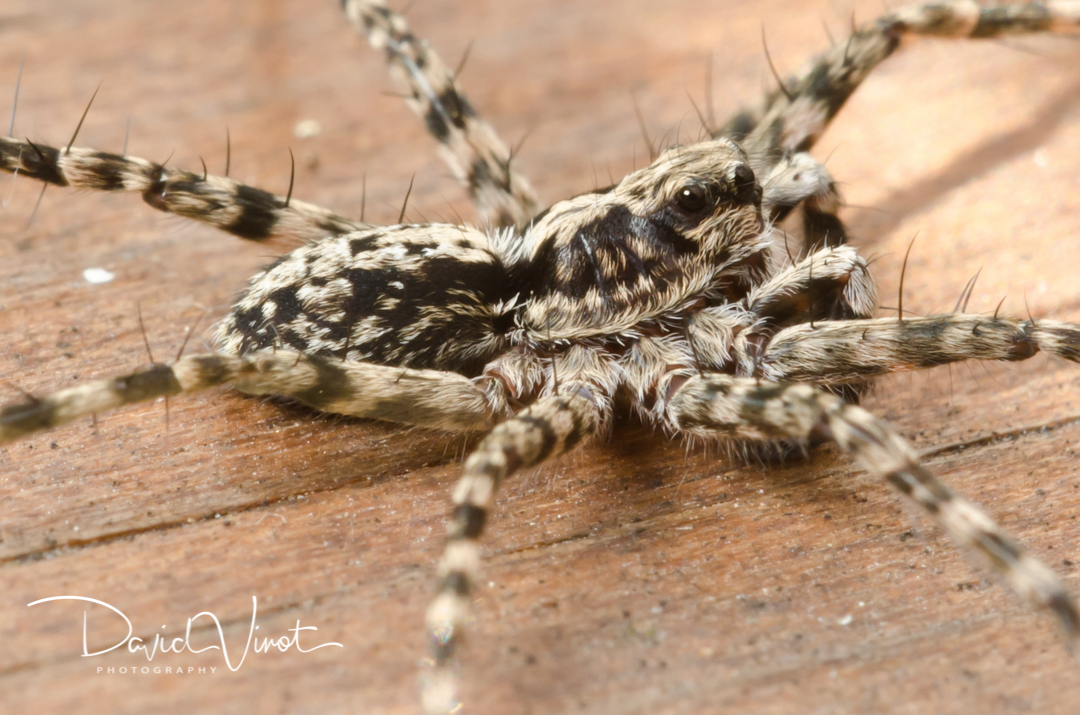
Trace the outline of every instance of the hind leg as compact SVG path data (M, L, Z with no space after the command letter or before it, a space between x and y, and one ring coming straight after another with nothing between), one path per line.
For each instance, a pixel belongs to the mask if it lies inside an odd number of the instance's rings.
M230 383L248 394L285 396L324 412L377 419L448 430L486 430L498 420L487 396L470 380L454 373L396 368L281 351L240 357L213 353L183 357L171 365L156 364L147 369L109 379L86 383L19 404L9 405L0 410L0 444L126 405L195 392Z

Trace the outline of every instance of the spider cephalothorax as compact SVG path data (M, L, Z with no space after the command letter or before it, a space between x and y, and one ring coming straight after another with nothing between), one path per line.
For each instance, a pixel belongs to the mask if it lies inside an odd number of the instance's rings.
M613 186L560 201L542 212L529 184L510 167L511 153L461 94L455 76L382 0L341 0L347 15L386 55L418 112L493 228L432 224L376 227L224 178L173 169L133 157L0 137L0 167L44 182L108 191L137 191L156 209L195 218L250 240L288 238L308 241L255 276L217 332L217 350L28 400L0 410L0 443L128 403L231 384L246 393L285 396L326 412L450 430L485 431L454 492L446 549L438 568L439 592L426 614L434 666L423 692L425 710L442 715L458 710L452 664L479 574L479 539L499 485L514 472L543 463L608 430L618 401L626 403L644 420L683 437L716 442L830 439L919 507L962 546L981 556L1016 592L1056 615L1072 648L1080 641L1080 612L1059 578L976 507L935 478L895 430L843 397L855 397L874 375L970 360L1025 360L1039 351L1080 363L1080 325L966 313L966 298L947 316L875 318L876 290L865 261L846 242L836 184L821 163L806 153L869 71L893 52L903 33L982 37L1038 30L1066 31L1080 27L1080 4L1071 0L988 8L963 0L905 7L855 31L756 106L741 112L699 144L675 146ZM794 241L775 224L799 208L805 236Z
M720 140L669 149L648 167L631 174L610 189L586 194L556 204L535 220L522 239L530 285L519 328L538 338L571 339L617 334L649 321L675 319L689 311L690 304L710 304L741 298L765 273L766 223L761 214L761 191L742 151L730 141Z

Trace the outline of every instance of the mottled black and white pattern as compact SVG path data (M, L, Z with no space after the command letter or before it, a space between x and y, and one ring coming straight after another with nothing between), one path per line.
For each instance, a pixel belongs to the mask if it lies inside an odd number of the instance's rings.
M445 225L383 227L329 238L287 254L258 275L217 332L223 349L240 354L283 348L309 354L388 365L447 370L473 376L507 347L522 284L492 247L486 235L474 229Z

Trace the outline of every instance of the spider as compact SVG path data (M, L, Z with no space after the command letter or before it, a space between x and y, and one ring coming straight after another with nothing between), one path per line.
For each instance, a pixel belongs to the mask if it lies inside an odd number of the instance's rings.
M418 270L440 259L440 249L452 252L442 257L466 262L481 272L468 286L497 287L507 275L484 273L492 267L484 257L483 246L469 241L495 241L501 261L512 279L517 280L515 272L522 265L551 267L551 274L543 274L542 286L566 277L559 270L569 271L569 280L599 285L604 299L614 296L616 312L609 312L602 324L606 327L625 320L614 346L589 333L589 326L580 322L612 309L604 300L583 314L576 303L559 302L569 296L576 300L589 299L589 293L573 296L571 288L553 291L546 302L543 293L530 284L523 300L520 289L503 295L481 295L478 301L466 296L460 324L457 316L448 316L452 323L446 331L432 338L433 323L409 341L404 334L391 341L373 343L369 333L386 329L375 321L341 339L321 330L327 326L312 327L312 320L329 311L320 308L316 315L294 314L288 320L283 317L291 302L283 296L307 288L289 280L308 263L306 256L315 251L317 265L333 246L333 240L326 240L288 256L257 281L220 333L222 346L281 369L286 378L270 392L289 395L313 406L333 412L343 411L340 404L326 401L340 398L340 390L320 390L321 380L334 376L334 366L318 359L319 351L333 355L337 350L351 358L353 352L396 368L392 371L382 371L387 386L386 399L363 407L363 416L395 417L410 422L442 427L481 427L535 401L526 415L542 433L545 424L552 429L555 448L580 435L583 426L595 425L594 432L604 433L613 411L610 407L619 393L612 386L612 365L598 368L580 355L599 348L600 353L637 356L636 362L647 366L651 362L639 352L648 344L676 351L664 359L665 368L638 383L649 386L632 393L634 405L644 419L707 438L717 426L717 415L685 412L673 422L668 411L692 395L712 392L713 401L723 393L740 394L740 390L796 401L796 405L819 402L839 411L829 420L817 425L823 436L837 436L837 428L852 422L873 435L877 425L855 407L840 408L827 393L810 393L801 388L783 392L764 382L721 384L713 374L731 373L741 355L750 375L771 364L768 352L782 343L772 332L790 323L789 334L809 330L801 344L830 332L828 320L864 317L872 307L872 291L862 264L852 251L834 245L810 256L794 259L803 269L792 274L811 285L823 285L821 292L810 291L804 300L777 299L759 304L757 317L769 319L766 325L739 325L747 349L732 356L717 346L724 344L724 311L734 303L753 304L754 288L767 283L767 276L783 275L784 247L772 237L758 212L763 197L767 214L771 206L776 220L785 210L780 192L770 196L768 190L799 189L798 182L769 181L771 161L758 152L741 153L740 147L721 141L670 149L654 165L620 187L605 193L591 193L570 207L571 216L592 211L609 200L616 203L605 208L602 216L591 216L594 223L618 214L617 230L601 222L591 233L605 250L611 251L611 264L588 256L589 241L581 242L586 254L573 253L582 226L574 223L569 242L547 254L523 258L514 244L515 233L503 233L488 240L458 228L444 234L433 228L418 236L412 229L400 229L376 236L352 234L347 243L338 242L338 250L368 252L399 261L394 267L406 265L409 255L418 255ZM640 236L640 214L664 214L656 221L669 223L667 238L686 240L686 235L727 237L742 236L748 240L732 243L747 252L719 258L728 247L719 244L693 253L699 255L715 251L704 264L732 269L729 274L709 274L690 295L696 300L675 309L665 308L648 321L637 312L647 301L664 300L663 285L638 285L629 319L617 302L621 284L649 273L644 262L656 261L662 270L669 270L663 254L649 255L648 246L619 244L619 237ZM437 635L436 661L446 661L455 639L447 637L460 625L460 591L474 578L471 548L462 548L462 539L452 540L442 585L452 587L435 602L430 620ZM1024 328L1011 327L1031 333L1005 346L1005 353L991 353L992 357L1024 358L1034 339L1041 340L1043 349L1053 349L1056 338L1059 354L1069 358L1070 328L1041 320ZM914 316L874 324L886 331L942 330L964 327L963 335L982 337L982 332L1005 325L1003 321L985 316L964 322L959 316L947 323L931 323ZM487 389L485 401L494 406L495 419L485 414L481 424L474 410L451 409L446 415L438 408L462 404L462 399L432 399L425 380L434 380L451 392L474 397L468 390L478 383ZM6 414L11 432L45 421L51 403L48 398L11 407ZM839 226L830 213L829 182L823 182L824 193L816 198L819 211L811 212L811 246L815 228L825 226L820 238L826 241L830 233L835 245ZM168 374L177 372L157 365L125 383L129 391L151 386L145 398L162 392L154 386L156 380L167 393L174 390ZM456 511L458 536L472 537L479 526L482 504L472 497ZM1050 601L1070 624L1072 612L1050 577L1029 561L1018 561L1044 581L1041 596ZM431 678L427 694L431 711L444 711L452 698L445 695L446 673L438 668ZM739 424L750 423L733 429L754 428L757 432L738 432L743 437L791 437L789 432L776 431L776 425L742 413ZM34 156L46 165L50 150L43 145L18 142L22 174L33 173ZM451 368L477 380L466 381L404 370L403 364ZM558 236L558 204L525 235L531 238L544 234L545 225ZM489 370L486 350L505 351L523 345L528 349L513 357L521 365L504 358ZM386 276L385 289L378 293L382 301L393 300L391 290L404 290L408 275ZM340 321L351 326L361 324L370 314L362 310L351 313L347 306L339 304ZM207 366L221 367L220 359L190 357L176 369L198 366L204 376ZM524 205L524 216L529 214L528 202L517 197L509 210L499 208L492 213L504 222L515 220L514 206ZM318 377L317 382L295 385L293 376L306 369ZM331 264L330 273L313 277L327 282L313 288L331 286L339 273ZM230 224L242 233L253 234L256 229L250 220ZM801 375L805 379L829 382L816 368ZM476 476L477 458L465 470L472 470L473 489L484 486ZM491 434L490 440L521 422L510 420ZM418 411L414 401L400 399L412 390L416 401L430 400ZM484 345L484 341L503 333L507 342ZM499 204L499 196L493 201L477 191L481 205ZM312 342L300 347L296 342L297 336L312 335ZM515 384L521 388L499 395L500 385ZM529 452L526 431L516 449ZM161 205L156 189L148 193L149 202ZM805 436L809 423L794 430L794 436ZM720 228L714 231L707 228L710 219L719 222ZM405 323L415 327L415 318L391 328L402 331ZM856 386L865 378L865 371L856 370ZM319 230L346 225L323 222ZM822 171L818 165L808 164L810 174ZM880 471L880 456L868 466ZM765 414L775 403L763 399ZM468 342L456 343L460 336L471 333ZM249 391L262 391L262 386L247 384ZM848 448L860 446L862 441L847 441ZM674 278L666 273L664 283L670 287ZM726 341L739 345L739 336L733 335ZM442 309L448 301L441 297L435 303ZM621 267L622 272L607 273L612 266ZM971 354L957 349L956 356L967 357ZM955 359L939 355L933 362ZM490 453L490 441L486 450L482 445L479 454ZM873 336L862 335L857 340L873 340ZM382 349L389 352L380 355L369 351ZM301 206L298 200L289 206L294 210ZM818 325L812 325L807 319L817 317ZM208 382L220 381L228 375L221 375ZM421 286L431 296L432 286ZM673 267L682 276L684 266ZM650 198L648 191L662 189ZM380 371L374 368L371 374L378 378ZM753 145L752 135L743 145ZM437 314L426 318L437 322ZM259 226L267 226L265 216ZM266 311L273 304L274 314ZM851 398L856 392L844 391ZM455 626L447 633L447 624ZM384 245L379 241L393 239Z

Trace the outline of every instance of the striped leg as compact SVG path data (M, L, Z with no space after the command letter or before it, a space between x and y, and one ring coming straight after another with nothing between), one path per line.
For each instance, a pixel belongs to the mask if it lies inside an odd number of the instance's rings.
M373 48L386 51L391 71L408 94L407 104L425 123L432 136L439 142L443 157L456 177L461 181L484 218L497 226L525 228L541 208L529 182L511 166L512 154L490 125L481 118L458 87L455 75L442 61L426 42L412 34L404 17L387 8L385 0L340 0L345 14L354 26L365 34Z
M1027 552L984 512L951 490L920 465L915 451L886 424L864 410L806 384L784 384L720 375L690 378L673 396L668 405L669 426L694 436L711 437L722 435L745 439L761 439L825 437L833 440L844 450L856 457L867 471L884 480L918 505L961 546L975 551L1025 599L1053 612L1064 628L1070 650L1075 652L1080 633L1080 612L1054 572Z
M858 29L845 41L839 42L754 107L741 111L724 125L716 134L738 139L760 165L753 168L760 174L787 153L809 150L857 87L876 66L895 51L903 35L908 34L958 38L988 38L1011 34L1042 32L1066 33L1080 31L1080 0L1056 0L983 7L971 0L945 0L941 2L908 5Z
M1041 350L1072 362L1080 362L1080 325L1043 320L1019 320L982 315L951 314L924 318L906 317L901 321L891 318L800 324L781 330L767 344L749 373L774 381L809 381L823 385L838 385L861 382L871 377L891 372L920 369L967 360L996 360L1015 361L1028 359Z
M432 649L433 667L423 683L422 702L426 715L446 715L457 711L456 681L452 668L455 651L461 640L468 615L470 594L479 576L479 538L496 492L503 480L515 471L532 467L569 451L599 429L601 414L588 390L563 387L563 395L545 397L532 406L494 428L465 463L464 472L453 494L454 507L448 529L448 540L439 568L439 592L427 610L426 623Z
M0 444L124 405L203 390L230 383L245 393L286 396L321 411L449 430L487 430L496 420L485 394L468 379L454 373L395 368L280 351L240 357L218 354L186 356L172 365L157 365L120 377L85 384L0 409Z
M349 233L369 226L337 215L321 207L245 185L228 178L173 169L140 158L75 147L60 149L24 140L0 137L0 169L53 185L101 191L128 191L141 193L144 201L156 209L205 223L244 239L259 241L278 239L309 241L332 235Z

